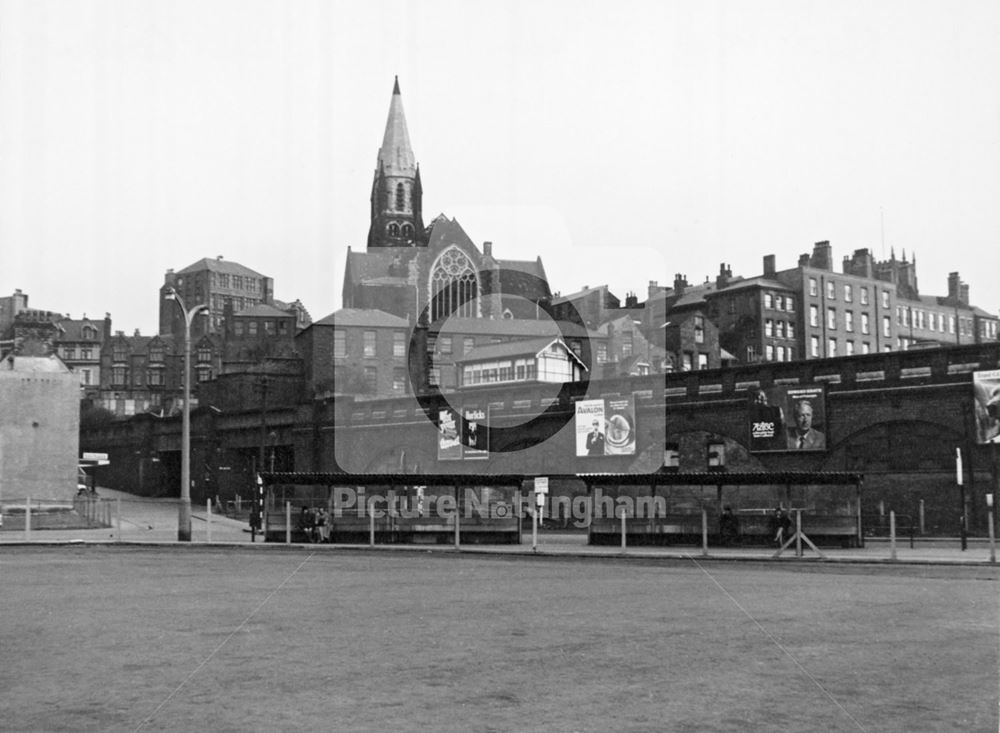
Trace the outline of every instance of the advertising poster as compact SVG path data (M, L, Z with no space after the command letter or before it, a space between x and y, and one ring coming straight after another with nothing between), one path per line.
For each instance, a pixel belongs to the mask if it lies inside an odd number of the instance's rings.
M636 448L635 410L634 399L632 395L622 398L609 398L605 400L605 417L606 423L605 446L605 455L634 455Z
M467 405L463 405L462 438L463 458L472 460L479 459L487 459L489 455L487 409L480 405Z
M460 460L462 456L462 448L458 412L449 407L441 407L438 414L438 461L455 460Z
M976 425L977 444L1000 444L1000 370L973 372L974 406Z
M825 414L825 391L823 386L808 386L804 387L779 385L765 389L754 390L750 397L748 408L748 422L750 452L781 451L826 451Z
M585 400L576 403L575 428L577 457L598 457L618 455L634 455L636 450L635 404L633 396L628 397Z
M604 430L604 399L583 400L576 403L575 421L576 457L593 457L604 456L605 435Z

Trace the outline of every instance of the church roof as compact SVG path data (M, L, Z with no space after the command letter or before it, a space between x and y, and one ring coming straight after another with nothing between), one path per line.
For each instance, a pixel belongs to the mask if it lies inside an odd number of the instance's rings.
M446 327L440 331L444 335L483 335L506 336L525 338L534 338L546 336L552 338L560 336L585 338L590 337L600 337L599 333L588 330L578 324L570 322L558 322L547 319L532 320L522 319L497 319L453 317L446 320Z
M416 164L409 137L398 82L398 77L396 77L382 144L378 153L377 168L381 167L387 176L413 176L416 172Z
M312 325L331 326L355 326L378 327L407 328L411 325L407 320L380 310L372 309L365 309L343 308L317 321Z

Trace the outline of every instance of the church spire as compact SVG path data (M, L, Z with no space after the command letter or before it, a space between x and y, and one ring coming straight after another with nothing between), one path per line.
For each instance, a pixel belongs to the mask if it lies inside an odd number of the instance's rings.
M371 222L368 239L368 247L405 247L427 245L422 218L422 190L419 172L410 142L397 75L395 81L381 147L379 148L371 195Z

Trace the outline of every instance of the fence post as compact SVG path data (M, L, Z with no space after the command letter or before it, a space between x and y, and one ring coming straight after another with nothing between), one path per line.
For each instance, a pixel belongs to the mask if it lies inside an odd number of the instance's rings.
M460 515L461 513L458 506L458 502L456 497L455 523L454 530L454 546L456 550L460 550ZM457 495L457 488L456 493Z
M920 535L925 535L925 504L923 498L919 502L919 531Z
M990 553L990 563L996 563L995 529L994 524L993 507L989 507L987 514L988 522L988 529Z
M117 540L120 544L121 540L122 516L121 513L121 498L117 496L116 500L116 504L117 536Z
M896 542L896 532L895 515L894 511L889 511L890 527L890 559L894 561L897 559Z
M796 510L796 555L799 559L803 557L802 544L801 537L802 539L801 528L801 518L802 510Z
M702 510L702 555L708 557L708 526L707 511L704 507Z
M620 510L621 530L621 549L624 554L627 549L627 527L626 510L624 506Z
M375 543L375 519L373 509L374 498L368 501L367 506L369 517L369 546L374 547Z
M292 512L291 510L292 506L290 501L286 501L285 512L285 526L286 544L291 544L291 516ZM265 541L266 539L266 533L265 535Z
M211 543L212 539L211 535L212 515L212 501L210 498L206 500L206 542Z
M24 532L26 541L31 539L31 498L26 496L25 503L25 528Z

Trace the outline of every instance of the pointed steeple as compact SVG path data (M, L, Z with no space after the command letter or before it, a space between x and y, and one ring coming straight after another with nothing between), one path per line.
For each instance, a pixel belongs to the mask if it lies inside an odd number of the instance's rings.
M378 155L377 168L381 166L387 176L414 176L416 167L414 155L411 146L397 77L396 77L383 139Z
M371 197L371 221L367 247L399 247L426 246L426 240L421 213L422 201L422 189L419 170L410 142L397 76L394 80L393 92L381 147L378 152Z

